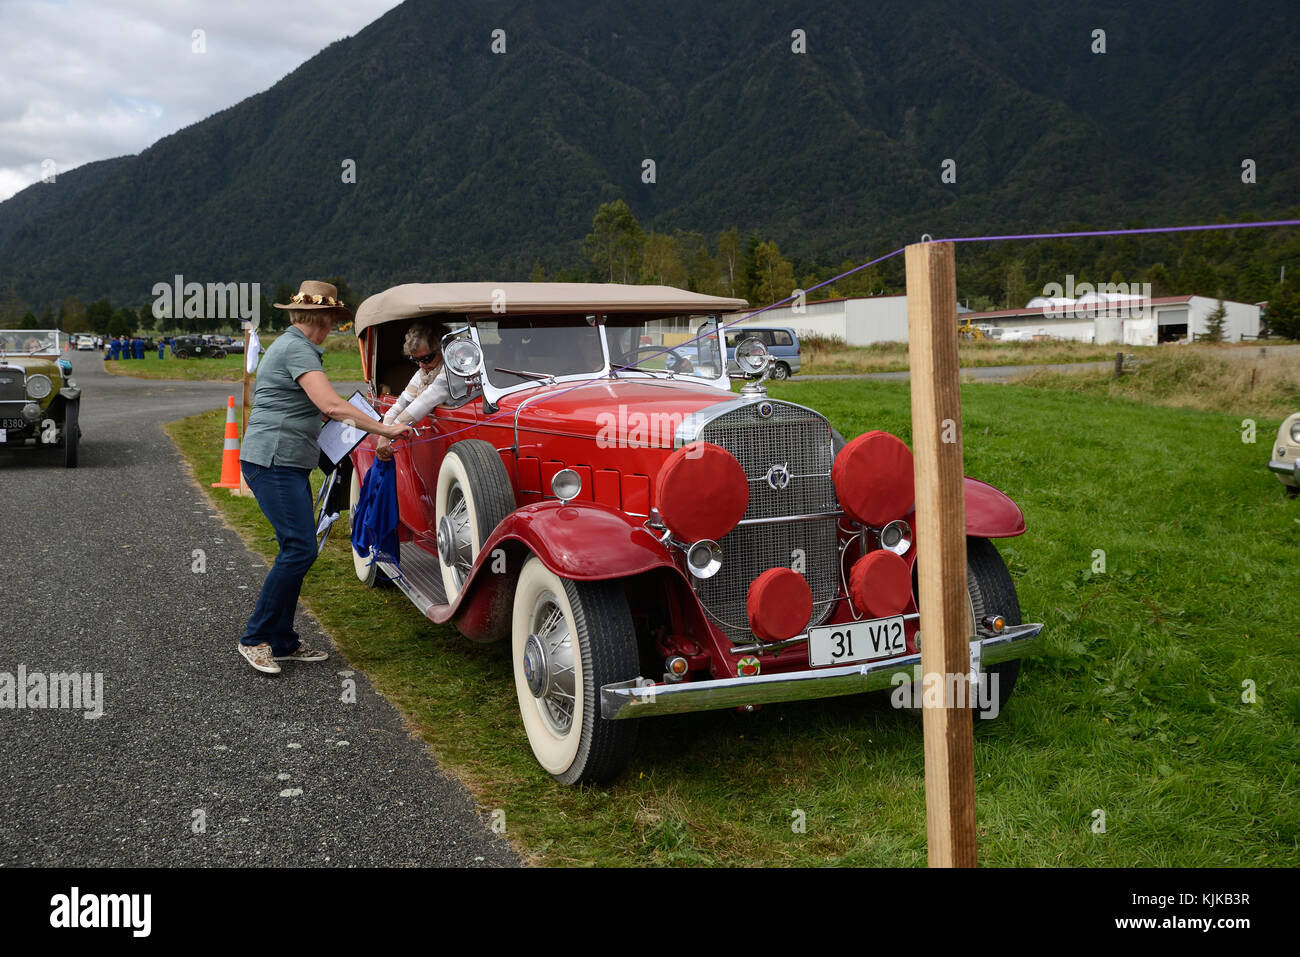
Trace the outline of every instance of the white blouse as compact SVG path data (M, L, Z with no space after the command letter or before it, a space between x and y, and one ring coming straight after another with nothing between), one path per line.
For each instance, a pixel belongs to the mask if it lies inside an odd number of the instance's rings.
M384 416L384 423L393 424L401 416L402 422L408 423L418 422L430 413L434 407L449 400L451 396L443 368L440 364L434 372L418 368L396 402Z

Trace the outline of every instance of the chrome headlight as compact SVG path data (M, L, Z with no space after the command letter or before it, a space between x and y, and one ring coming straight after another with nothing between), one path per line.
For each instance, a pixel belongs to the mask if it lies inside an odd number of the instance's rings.
M758 375L767 369L769 354L764 343L757 338L751 337L742 341L737 345L735 353L735 361L744 375Z
M1291 440L1294 443L1300 444L1300 419L1297 419L1291 423L1289 431Z
M467 378L480 374L483 369L482 353L478 345L470 339L461 338L452 340L443 347L443 357L450 371L461 378Z
M688 568L692 575L699 579L708 579L714 575L720 570L722 563L722 551L716 540L702 539L692 544L687 551L687 562Z
M582 487L581 476L575 471L567 468L556 472L551 481L552 490L556 497L563 503L567 503L577 497Z
M52 390L52 385L51 381L47 376L40 374L36 374L27 378L26 383L26 390L29 397L37 400L41 400L49 396Z
M879 534L880 543L883 548L901 556L909 550L912 544L912 530L906 522L901 520L896 520L883 527Z

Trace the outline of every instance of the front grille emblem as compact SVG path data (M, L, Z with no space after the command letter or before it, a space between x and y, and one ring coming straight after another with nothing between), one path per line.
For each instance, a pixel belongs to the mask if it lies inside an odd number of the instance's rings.
M784 490L788 485L790 481L790 476L787 463L780 465L773 465L768 471L766 475L766 481L770 488L777 491Z

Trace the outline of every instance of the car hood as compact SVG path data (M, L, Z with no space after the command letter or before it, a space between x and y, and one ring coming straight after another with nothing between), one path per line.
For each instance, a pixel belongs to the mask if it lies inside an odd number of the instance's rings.
M10 355L0 360L0 369L6 366L24 369L25 375L42 374L47 375L57 384L60 378L59 368L55 360L42 356L18 356Z
M637 437L644 443L646 435L662 436L662 440L649 443L671 448L671 437L680 423L692 414L717 404L734 401L736 396L729 391L679 380L619 379L603 378L584 383L568 382L541 386L508 395L499 401L500 414L516 417L519 430L535 430L586 437L619 440Z

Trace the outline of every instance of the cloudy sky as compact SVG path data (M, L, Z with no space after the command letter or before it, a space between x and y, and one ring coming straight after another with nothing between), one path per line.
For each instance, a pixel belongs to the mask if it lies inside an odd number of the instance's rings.
M42 163L52 159L57 173L91 161L138 152L161 138L267 88L331 42L352 35L396 5L400 0L0 0L0 201L42 178ZM195 52L195 30L203 30L204 53Z

